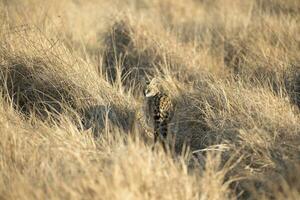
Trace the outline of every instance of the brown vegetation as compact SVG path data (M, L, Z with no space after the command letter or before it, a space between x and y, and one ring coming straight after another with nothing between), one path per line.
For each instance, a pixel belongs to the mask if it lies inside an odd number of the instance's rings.
M0 2L0 189L0 199L214 199L298 199L300 195L300 122L299 112L300 104L300 4L298 0L177 0L137 0L111 1L55 0L51 1L35 0L5 0ZM141 92L145 80L158 77L176 106L169 130L174 138L174 152L165 154L162 148L151 151L152 140L147 137L140 121L144 101Z

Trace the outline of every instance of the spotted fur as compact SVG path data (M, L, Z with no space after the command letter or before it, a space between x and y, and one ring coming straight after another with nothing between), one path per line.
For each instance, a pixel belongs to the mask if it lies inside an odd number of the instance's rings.
M166 141L168 133L168 125L170 121L173 114L174 108L174 107L171 100L167 94L162 90L160 83L157 79L152 79L150 83L148 83L144 91L146 98L147 96L148 102L148 110L153 119L154 127L154 144L158 141L162 142L164 149L166 146Z

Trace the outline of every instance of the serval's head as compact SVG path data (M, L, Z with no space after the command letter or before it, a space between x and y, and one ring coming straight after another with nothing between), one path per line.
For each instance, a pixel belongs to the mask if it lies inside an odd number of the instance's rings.
M160 81L156 78L153 78L151 81L147 81L146 84L144 91L144 93L145 97L150 98L148 97L153 97L157 95L161 92L161 85Z

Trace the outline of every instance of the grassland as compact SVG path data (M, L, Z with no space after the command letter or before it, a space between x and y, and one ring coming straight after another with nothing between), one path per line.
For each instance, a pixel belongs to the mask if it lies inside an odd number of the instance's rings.
M244 199L300 199L300 192L300 4L299 0L109 0L1 0L0 6L0 199L199 199L203 200ZM141 91L145 80L157 76L176 105L176 110L171 122L169 131L174 137L172 152L164 153L161 147L152 151L152 138L144 128L151 130L151 124L142 125L140 117L147 119L147 113L143 112L144 99Z

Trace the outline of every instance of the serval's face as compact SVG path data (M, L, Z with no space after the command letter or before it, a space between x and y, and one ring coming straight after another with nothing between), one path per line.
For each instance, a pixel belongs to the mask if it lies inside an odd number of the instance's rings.
M144 94L147 98L156 96L156 95L160 93L159 86L159 80L155 78L153 78L150 82L146 82L146 86L144 90Z

